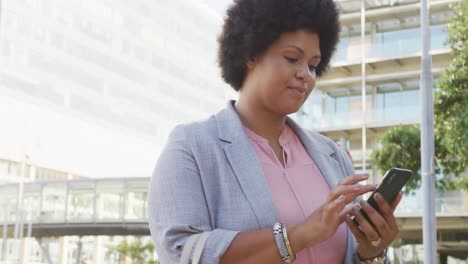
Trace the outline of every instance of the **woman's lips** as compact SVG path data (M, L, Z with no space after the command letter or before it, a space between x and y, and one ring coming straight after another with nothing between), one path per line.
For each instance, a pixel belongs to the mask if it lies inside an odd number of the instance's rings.
M299 97L304 97L306 92L306 88L302 87L292 86L287 88L290 89L293 93Z

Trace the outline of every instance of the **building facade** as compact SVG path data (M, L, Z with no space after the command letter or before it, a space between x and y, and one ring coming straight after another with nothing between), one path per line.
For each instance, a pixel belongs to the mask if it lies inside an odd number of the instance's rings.
M0 119L2 123L0 131L0 218L2 230L0 241L0 263L118 263L118 256L109 253L109 246L120 243L125 234L99 236L76 234L28 237L28 223L42 223L47 225L105 223L102 229L113 223L134 222L140 225L146 222L146 195L148 180L158 155L171 131L176 124L203 118L224 107L231 89L222 81L216 60L216 37L222 21L221 16L201 2L186 0L159 1L145 0L132 1L86 0L1 0L0 5ZM137 179L129 183L115 178ZM136 177L145 177L143 184ZM39 229L34 226L32 235Z
M89 177L148 176L168 134L176 124L202 118L224 106L228 87L221 79L216 60L216 36L221 24L221 17L202 3L188 0L166 1L110 1L76 0L65 1L51 0L30 1L2 0L1 4L0 41L0 117L4 122L0 134L0 181L7 182L19 177L22 165L59 171L71 178L76 176ZM25 175L26 178L36 179L36 176Z
M382 177L370 160L371 153L379 147L377 141L378 137L389 128L400 125L418 125L421 119L420 84L421 46L420 1L408 0L377 0L373 1L349 0L342 0L337 2L341 10L342 33L340 42L328 73L322 79L317 81L315 89L301 110L294 117L306 128L318 131L334 140L348 150L353 159L356 170L369 172L372 183L379 183ZM468 240L465 228L468 221L468 195L460 191L452 192L438 191L436 201L437 216L448 216L443 220L439 219L438 230L446 229L465 233L464 237L455 239L454 234L439 235L439 255L447 261L447 256L457 257L465 261L468 255L459 252L468 252L468 243L459 240ZM446 26L453 14L449 6L459 2L454 0L428 0L430 11L430 54L432 62L433 89L437 89L437 82L441 72L449 63L452 58L449 47L445 45L447 34ZM422 216L422 194L417 190L415 195L405 196L396 212L402 227L401 238L396 244L395 257L402 261L422 261L422 230L417 231L421 235L408 237L411 232L408 225L403 225L409 216ZM452 217L455 223L450 226L441 226L443 221ZM448 251L451 246L454 250ZM454 240L459 243L454 245ZM411 228L417 228L417 224Z

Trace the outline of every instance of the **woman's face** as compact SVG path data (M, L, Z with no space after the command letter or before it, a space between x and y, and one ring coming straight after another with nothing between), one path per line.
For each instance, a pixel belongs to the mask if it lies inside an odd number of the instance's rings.
M283 116L298 111L313 89L315 85L316 78L315 69L320 61L320 57L319 38L317 34L306 30L299 30L294 32L283 33L278 40L273 43L264 53L253 61L248 63L248 69L245 82L241 90L241 96L249 96L248 101L268 111Z

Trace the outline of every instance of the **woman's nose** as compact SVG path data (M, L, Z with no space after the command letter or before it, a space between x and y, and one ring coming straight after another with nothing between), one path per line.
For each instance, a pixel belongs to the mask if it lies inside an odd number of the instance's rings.
M312 70L312 71L309 69L309 65L306 64L305 66L303 65L299 66L296 73L297 78L301 79L307 82L311 81L311 80L315 79L315 70Z

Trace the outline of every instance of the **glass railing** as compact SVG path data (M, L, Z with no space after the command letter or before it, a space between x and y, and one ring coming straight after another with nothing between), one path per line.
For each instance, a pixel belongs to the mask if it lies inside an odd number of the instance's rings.
M22 214L17 213L18 184L0 185L0 222L10 224L16 221L17 216L22 216L24 223L69 223L128 222L147 222L147 212L146 203L149 178L134 178L132 179L109 179L41 182L28 183L24 184Z
M420 105L413 105L411 106L407 106L382 109L374 109L367 112L366 120L367 124L377 125L381 124L388 125L386 124L409 123L415 123L419 122L420 118Z
M302 125L303 126L308 129L323 129L334 128L355 127L359 127L362 123L362 116L361 112L339 112L339 113L316 115L312 115L304 116L299 119Z
M363 122L363 117L361 112L341 112L337 113L316 115L310 115L297 118L301 124L308 129L330 129L355 128L361 126ZM418 105L414 105L412 106L408 106L396 108L376 109L368 110L366 114L366 124L372 126L381 126L393 125L403 123L418 123L420 119L420 109Z
M136 179L89 180L28 183L24 185L23 204L23 224L76 223L110 223L114 222L124 223L147 222L148 215L146 203L149 178L134 178ZM15 224L17 214L17 194L18 184L0 185L0 224ZM468 215L468 195L460 192L449 196L440 197L436 198L436 212L440 215ZM419 197L404 197L396 211L397 216L418 216L422 214L422 204Z
M454 197L437 197L435 200L435 209L437 216L468 216L468 194L461 193L461 195ZM413 216L417 217L423 215L423 206L422 199L410 199L404 198L400 203L395 211L396 216L404 217Z
M354 162L362 162L363 158L363 153L361 149L356 149L352 150L349 150L349 154ZM373 149L367 149L365 155L366 160L369 160L371 156Z
M413 29L383 33L378 33L373 39L367 38L364 40L366 41L365 45L366 59L380 59L413 55L419 52L421 48L421 33L419 28L417 29ZM336 53L333 58L332 63L351 63L360 62L361 42L358 36L352 39L348 38L343 38L338 45ZM447 33L444 25L430 26L430 34L431 50L437 50L447 48L445 44L447 37Z

